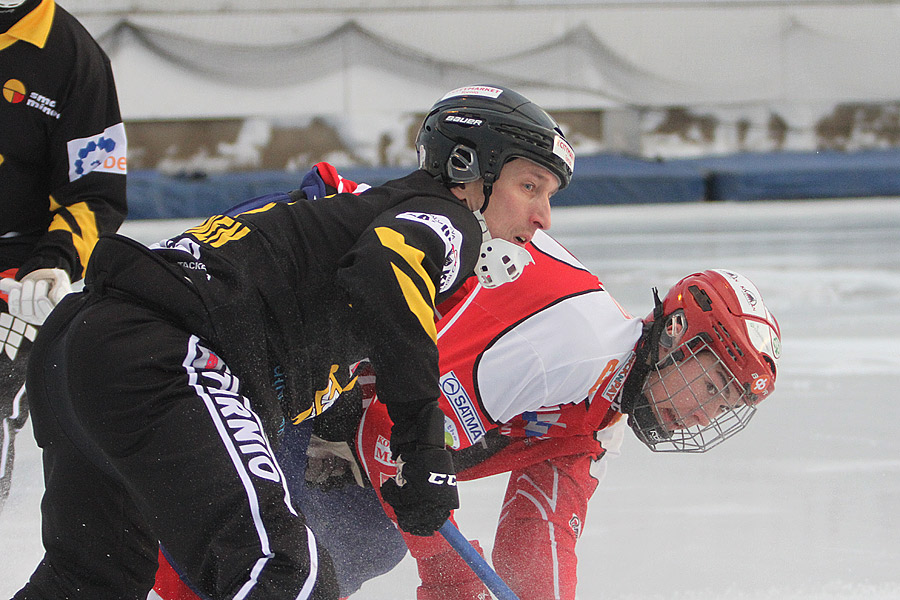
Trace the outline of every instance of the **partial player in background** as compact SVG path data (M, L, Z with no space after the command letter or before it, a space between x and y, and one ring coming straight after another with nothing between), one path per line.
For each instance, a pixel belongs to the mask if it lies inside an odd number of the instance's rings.
M585 528L588 501L605 473L609 459L618 454L626 429L625 414L638 438L656 451L704 452L744 428L761 400L773 392L780 345L778 326L752 282L732 271L705 271L680 280L644 321L629 316L580 262L542 231L527 246L533 261L516 281L490 290L473 279L439 307L437 325L445 435L460 481L511 473L494 543L493 564L522 600L573 599L577 582L576 542ZM318 536L334 558L343 595L350 595L366 580L386 572L405 555L404 543L387 525L371 490L359 486L364 472L377 489L397 475L389 444L390 420L382 404L374 400L374 375L366 368L358 380L365 411L355 435L320 420L310 441L310 427L290 428L286 434L300 439L282 459L289 481ZM403 536L416 559L421 577L418 600L473 600L489 597L487 590L441 537ZM303 189L309 198L356 186L323 162L304 179ZM164 600L189 600L196 597L163 560L155 589ZM335 409L347 410L348 396Z
M99 234L116 231L126 216L126 140L110 63L104 52L75 18L51 0L0 0L0 82L3 96L0 105L0 333L0 511L7 497L13 468L15 434L25 423L29 413L24 387L26 362L37 330L52 309L69 290L72 282L80 280Z
M87 269L84 291L67 296L53 311L37 337L27 373L35 438L43 451L45 490L41 506L45 556L16 600L57 597L114 600L145 598L154 582L159 544L204 596L215 599L330 599L339 597L332 562L294 503L276 454L286 428L326 419L340 399L358 386L359 366L368 361L377 373L378 396L391 413L391 453L405 465L393 495L401 526L424 536L438 529L458 505L451 455L444 445L434 307L450 297L478 267L482 279L496 280L482 257L514 253L550 224L550 196L570 183L575 158L557 125L547 113L514 91L494 86L471 86L451 91L433 106L421 128L418 147L422 169L359 194L338 194L316 201L271 202L235 215L220 215L148 248L120 235L100 239ZM347 423L352 436L359 415ZM351 417L336 415L338 425ZM512 278L506 269L496 278Z

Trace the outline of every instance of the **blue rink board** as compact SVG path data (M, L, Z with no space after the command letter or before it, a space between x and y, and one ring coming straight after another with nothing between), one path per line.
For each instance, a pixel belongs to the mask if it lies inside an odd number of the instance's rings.
M707 200L740 200L871 197L900 195L900 149L887 150L846 153L839 152L744 154L719 157L710 157L679 162L695 165L707 176Z
M851 153L829 152L747 154L662 161L648 160L618 155L599 155L579 157L576 163L576 174L570 186L554 197L553 206L571 206L731 200L741 201L786 199L900 196L900 149ZM154 171L133 171L128 175L129 219L185 218L202 217L222 211L249 198L277 191L287 191L298 187L303 173L268 171L174 177ZM376 184L407 174L413 168L341 168L342 174L352 180Z

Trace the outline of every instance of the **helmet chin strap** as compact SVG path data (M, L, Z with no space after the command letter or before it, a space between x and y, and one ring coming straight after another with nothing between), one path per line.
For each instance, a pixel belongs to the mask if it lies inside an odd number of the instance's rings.
M485 180L483 187L483 192L484 200L479 212L483 214L487 209L492 191L492 183L489 183Z
M0 0L0 9L10 9L17 8L23 4L28 0Z
M643 333L635 352L635 363L625 381L621 395L621 411L629 416L628 423L641 441L653 449L655 444L672 436L662 425L653 411L648 400L641 392L651 369L659 362L659 343L664 325L663 304L659 298L657 289L653 287L654 304L653 319L651 323L644 324Z

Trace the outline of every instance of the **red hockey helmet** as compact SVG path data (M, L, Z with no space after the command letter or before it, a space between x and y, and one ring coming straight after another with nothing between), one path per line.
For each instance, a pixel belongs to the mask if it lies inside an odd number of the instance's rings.
M662 302L663 327L659 328L659 359L647 375L640 397L631 408L630 424L642 441L655 451L700 452L708 450L744 428L760 402L773 392L781 349L779 325L764 303L756 286L742 275L729 270L709 270L687 276L673 286Z

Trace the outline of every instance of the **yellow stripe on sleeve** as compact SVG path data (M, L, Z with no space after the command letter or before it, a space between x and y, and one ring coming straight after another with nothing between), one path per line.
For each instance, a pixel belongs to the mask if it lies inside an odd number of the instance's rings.
M425 285L429 295L429 299L433 304L435 296L435 286L422 264L424 259L424 252L407 244L402 234L386 227L379 227L374 230L382 245L396 252L414 271ZM392 264L395 275L410 309L418 318L423 328L436 344L436 327L434 321L434 310L422 295L411 278L396 266Z
M396 265L392 264L393 270L403 292L405 298L410 309L418 319L422 327L436 345L437 338L436 326L434 319L434 312L419 292L412 280L408 275L399 269Z
M80 235L75 233L61 213L55 214L48 231L62 230L71 234L73 244L78 254L83 271L86 267L91 254L99 238L99 231L96 221L96 215L84 201L70 206L64 207L76 222L80 230ZM59 206L51 196L51 210L58 210Z

